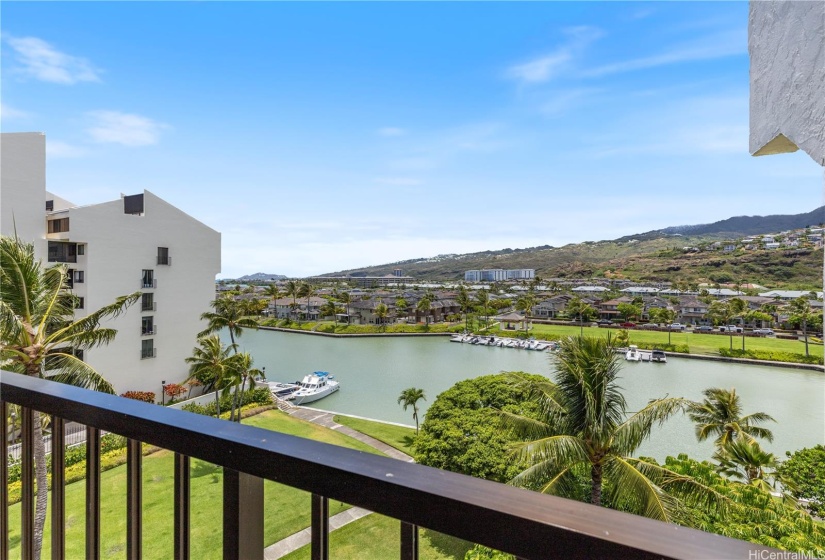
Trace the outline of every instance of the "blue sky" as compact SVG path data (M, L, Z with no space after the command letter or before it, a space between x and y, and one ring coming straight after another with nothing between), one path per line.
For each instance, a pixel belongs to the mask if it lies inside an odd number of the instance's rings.
M148 189L223 233L223 278L261 271L300 276L437 254L606 239L667 226L710 222L736 215L807 212L822 204L822 170L803 153L755 159L748 154L747 4L743 2L355 3L5 3L2 7L2 131L43 131L47 133L47 188L79 204L101 202Z

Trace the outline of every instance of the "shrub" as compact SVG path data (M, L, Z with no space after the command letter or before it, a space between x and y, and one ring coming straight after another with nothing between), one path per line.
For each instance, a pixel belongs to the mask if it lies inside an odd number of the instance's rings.
M805 356L804 354L775 350L748 350L721 348L719 350L721 356L728 357L761 360L779 361L783 362L809 364L823 364L823 358L818 356Z
M127 391L119 396L148 403L153 404L155 403L155 393L146 391Z

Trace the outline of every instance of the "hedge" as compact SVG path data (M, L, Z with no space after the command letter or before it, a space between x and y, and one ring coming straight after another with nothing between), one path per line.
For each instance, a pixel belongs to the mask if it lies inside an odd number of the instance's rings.
M774 350L743 350L739 349L719 348L720 355L725 357L742 358L746 358L758 360L765 360L807 364L823 364L823 358L816 356L807 356L803 354Z

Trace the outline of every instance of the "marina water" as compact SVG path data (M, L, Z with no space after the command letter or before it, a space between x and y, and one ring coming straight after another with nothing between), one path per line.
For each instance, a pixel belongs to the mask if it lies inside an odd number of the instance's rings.
M342 390L311 405L316 408L409 425L413 423L411 408L404 412L397 402L400 391L410 387L423 388L427 400L420 403L423 414L439 393L461 380L503 371L522 371L552 376L552 353L451 343L447 337L383 337L337 338L263 330L246 330L238 342L241 350L251 353L256 368L265 367L267 379L275 381L294 381L315 370L329 371L340 381ZM736 364L669 357L668 364L622 362L619 382L631 411L637 410L651 399L669 396L700 400L704 389L712 387L735 388L743 401L743 415L759 411L771 414L778 422L765 425L774 432L774 443L764 442L764 447L783 459L785 452L825 443L825 374L819 371ZM712 442L697 443L692 423L685 417L677 416L654 430L653 437L642 446L638 454L662 460L667 456L685 453L697 459L709 459L713 451Z

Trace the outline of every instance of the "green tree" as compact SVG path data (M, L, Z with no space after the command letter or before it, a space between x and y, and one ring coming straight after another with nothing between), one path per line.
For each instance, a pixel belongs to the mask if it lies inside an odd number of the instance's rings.
M802 449L792 453L786 452L787 459L780 465L778 469L783 481L791 481L793 488L791 492L795 498L806 500L808 510L813 514L821 518L825 516L825 446L820 444L814 447Z
M255 379L264 374L258 369L253 367L253 357L248 353L239 353L231 357L230 376L233 389L232 406L232 410L230 414L230 421L241 422L241 408L243 401L243 396L247 389L247 383L250 389L254 389L256 383Z
M297 298L299 293L300 287L300 283L295 280L288 280L285 285L284 294L288 297L292 297L291 312L292 316L296 314L297 304Z
M430 315L432 307L432 297L430 293L425 293L418 302L416 306L416 310L420 312L424 316L426 325L429 325Z
M525 319L524 323L526 332L529 324L527 318L529 316L536 304L536 298L534 294L530 292L526 294L521 296L517 301L516 308L519 310L523 311L525 315Z
M405 298L401 297L396 299L395 304L396 311L399 317L406 318L409 312L409 305Z
M298 297L305 297L307 302L306 306L305 319L309 321L310 309L310 304L311 298L317 294L317 290L310 282L304 282L300 285L298 293Z
M413 410L413 418L416 424L416 435L419 431L418 401L422 400L426 400L424 390L417 388L409 388L404 390L403 390L397 400L398 404L402 405L404 411L411 406Z
M214 390L216 403L217 417L221 415L219 393L228 386L233 375L232 371L235 366L232 359L237 351L237 345L225 346L221 341L218 334L204 336L198 339L199 347L194 348L191 356L184 359L190 366L187 382L195 380L204 385L206 391ZM234 355L229 354L234 351Z
M596 314L596 310L590 305L577 296L575 296L566 304L565 311L568 317L578 317L580 325L580 336L583 336L583 323L590 320L590 318Z
M642 304L630 303L620 303L616 306L618 311L622 317L626 322L635 319L638 321L638 318L641 316L643 307Z
M374 309L374 313L379 322L383 331L385 327L386 323L386 319L389 313L389 309L387 305L381 302L376 305Z
M698 440L703 441L716 435L715 445L721 447L738 438L744 437L746 439L762 438L772 441L774 436L770 430L756 425L765 422L775 422L774 418L763 412L758 412L743 416L741 401L734 387L729 390L719 388L708 388L702 394L706 397L700 402L691 402L688 408L689 418L696 424L695 431Z
M459 305L462 311L465 324L465 331L469 331L468 318L469 311L472 309L472 299L465 285L461 285L456 296L456 301Z
M717 471L729 478L741 481L747 484L755 485L768 492L772 491L776 485L776 481L779 476L776 470L779 464L778 460L773 454L763 450L757 441L740 437L728 441L717 449L713 457L719 464Z
M707 313L714 323L728 325L737 317L741 317L747 308L747 304L739 298L732 298L728 300L715 300L711 302ZM730 349L732 349L733 332L729 330Z
M605 488L609 502L633 513L665 521L692 522L684 516L684 505L669 490L676 487L693 500L704 499L715 501L718 497L712 491L688 477L679 475L652 462L631 457L655 427L687 407L690 401L680 398L653 399L639 411L628 416L625 400L616 382L620 362L610 338L577 337L564 340L556 354L555 381L531 382L515 376L514 383L530 383L530 397L541 413L539 420L503 411L501 415L502 424L526 440L515 447L516 459L530 465L511 482L554 495L573 498L578 494L577 473L590 472L590 504L601 505Z
M509 375L501 373L460 381L437 396L429 408L415 443L415 458L418 463L442 469L499 482L506 482L518 474L527 465L520 465L509 455L508 450L516 440L512 434L499 428L499 410L507 410L519 414L535 416L535 405L527 401L528 387L516 386L509 382ZM539 376L530 376L539 381L545 378Z
M489 327L490 303L490 292L485 289L480 289L476 294L476 300L477 308L478 312L484 316L485 320L485 328Z
M200 318L208 322L208 327L201 332L196 337L201 338L213 334L223 329L227 330L230 336L232 346L234 347L236 343L236 337L239 338L243 335L243 328L258 328L258 323L255 319L244 314L242 307L232 296L222 296L210 303L214 311L203 313Z
M339 307L333 299L328 300L320 307L319 312L323 317L332 316L336 325L337 325L337 314L344 309Z
M767 322L772 321L772 316L760 310L750 310L742 313L742 318L744 323L748 323L756 321L763 321ZM745 351L745 330L743 324L742 335L742 350Z
M281 297L282 293L278 285L274 283L271 283L266 286L265 293L273 302Z
M351 294L345 291L338 294L338 301L345 305L345 311L347 318L347 323L350 323L350 319L349 306L352 303Z
M12 237L0 236L0 359L4 370L114 394L113 386L90 366L77 357L76 352L106 345L116 337L116 329L100 327L103 321L117 317L140 298L140 292L116 298L115 302L99 309L82 318L74 318L75 297L69 292L65 282L68 268L60 264L44 268L34 253L34 246ZM33 531L35 560L40 558L47 505L47 470L42 423L39 412L34 411L35 438L33 448L35 475L37 490Z
M808 325L812 320L815 317L810 304L810 300L806 297L802 296L790 302L791 316L791 321L801 325L805 344L805 350L806 356L809 356L809 350L807 329Z

